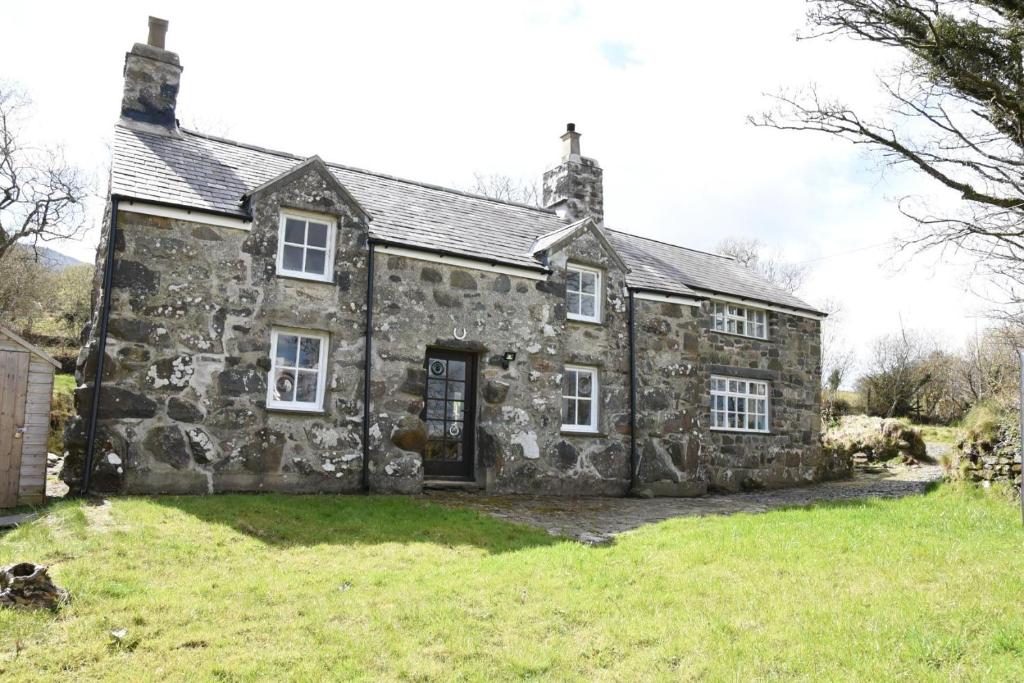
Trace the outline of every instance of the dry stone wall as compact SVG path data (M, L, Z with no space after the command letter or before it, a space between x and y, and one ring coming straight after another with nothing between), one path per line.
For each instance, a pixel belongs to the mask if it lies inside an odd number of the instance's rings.
M1021 484L1022 472L1019 429L1015 423L1017 419L1016 414L1011 414L995 433L989 436L974 435L968 434L963 436L956 445L950 472L952 477L974 482L986 487L996 483L1009 483L1019 489Z

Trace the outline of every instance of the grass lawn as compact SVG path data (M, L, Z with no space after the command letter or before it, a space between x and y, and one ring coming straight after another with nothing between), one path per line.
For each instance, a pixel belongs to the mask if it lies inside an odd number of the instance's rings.
M55 373L54 378L54 394L71 394L76 386L74 375L69 373Z
M962 430L959 426L915 424L906 419L907 424L920 431L925 442L931 442L949 445L951 446L955 444Z
M108 507L70 501L55 505L46 517L0 537L0 564L22 559L53 563L53 577L74 593L74 603L57 615L0 610L0 681L91 679L141 680L500 679L601 680L697 679L1024 680L1024 539L1017 506L989 495L944 486L926 496L883 502L877 500L751 515L670 520L625 534L611 547L590 548L462 510L447 510L412 498L255 495L115 499ZM114 629L128 629L120 643L109 635Z

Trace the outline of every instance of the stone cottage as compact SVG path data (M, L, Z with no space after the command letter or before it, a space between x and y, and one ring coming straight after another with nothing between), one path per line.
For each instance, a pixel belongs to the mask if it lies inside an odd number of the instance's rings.
M527 206L204 135L178 127L175 108L182 68L177 55L163 48L166 22L151 19L149 40L127 53L120 121L116 124L106 224L97 259L96 310L79 363L78 415L66 432L66 481L98 491L195 493L268 490L298 492L419 492L426 482L465 482L495 492L622 496L631 492L675 496L809 482L841 474L819 447L820 312L728 259L612 229L603 222L602 167L581 154L580 134L568 124L560 159L543 177L543 207Z

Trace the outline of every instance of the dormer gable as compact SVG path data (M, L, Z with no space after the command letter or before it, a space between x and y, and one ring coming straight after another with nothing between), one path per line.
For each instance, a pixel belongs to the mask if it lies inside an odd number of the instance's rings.
M366 224L373 218L334 175L324 161L318 156L314 155L286 171L264 182L246 193L241 199L243 207L251 212L252 203L262 196L272 193L288 185L310 172L315 172L321 176L326 186L336 192Z
M547 266L553 255L563 251L571 244L585 235L591 235L612 264L624 273L628 274L630 269L609 240L600 226L594 218L586 217L557 230L539 236L532 245L529 254L542 263Z

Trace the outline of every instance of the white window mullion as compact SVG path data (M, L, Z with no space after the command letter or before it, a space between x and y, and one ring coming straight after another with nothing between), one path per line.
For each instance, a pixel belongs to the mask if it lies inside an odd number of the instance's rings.
M564 375L562 397L563 402L562 431L589 433L598 431L598 409L600 397L600 390L596 368L592 368L573 366L566 366ZM582 395L581 384L588 381L590 386L589 395Z
M277 273L285 276L324 282L331 282L333 274L334 249L336 236L336 222L329 218L289 210L281 212L280 216L277 265ZM286 266L285 259L286 247L299 250L301 254L297 268ZM311 271L310 255L313 251L323 254L322 265L319 269ZM302 226L301 235L287 238L288 222L292 222L294 229L296 222ZM316 227L316 237L311 234Z
M729 379L713 376L710 382L710 395L711 427L718 430L769 433L769 387L767 382L747 379Z
M601 271L574 265L568 265L567 269L566 286L566 315L568 319L589 322L600 322L601 318L602 290ZM589 304L590 311L588 312L585 304Z
M766 312L762 309L744 307L724 302L716 301L712 305L712 314L711 329L722 332L760 339L767 339L767 319Z
M266 402L267 408L313 412L322 410L327 376L327 350L329 342L328 335L316 332L278 328L273 328L271 332L271 359ZM316 341L316 357L314 361L303 360L303 348ZM282 344L294 345L294 356L281 357ZM300 400L300 391L310 386L312 380L312 400ZM309 367L306 363L315 362L315 367Z

